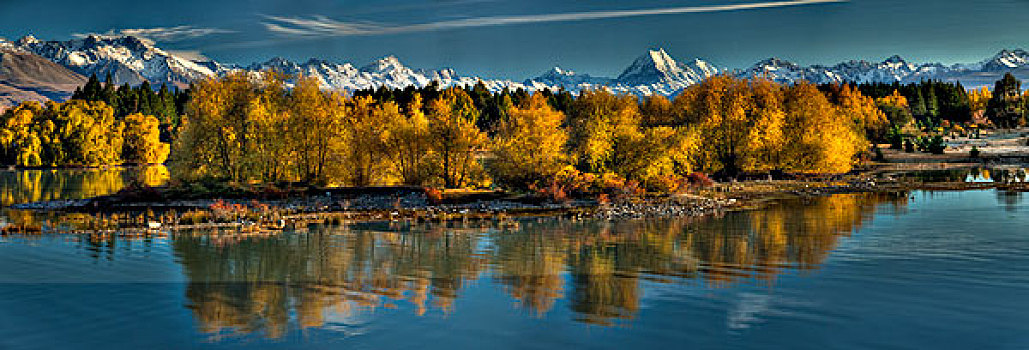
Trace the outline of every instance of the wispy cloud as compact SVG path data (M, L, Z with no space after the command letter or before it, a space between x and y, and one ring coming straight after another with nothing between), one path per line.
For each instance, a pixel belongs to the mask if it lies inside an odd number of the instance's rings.
M338 21L323 16L297 17L265 16L266 20L262 24L270 31L281 35L299 37L361 36L395 34L479 27L555 22L580 21L615 18L694 13L734 11L846 2L849 0L794 0L751 3L702 6L656 8L648 9L579 12L510 16L488 16L415 24L395 25L371 22L351 21Z
M233 33L233 31L219 28L200 28L188 25L181 26L146 28L118 29L113 29L103 33L77 33L72 35L76 37L83 38L90 35L113 36L121 36L128 35L146 39L158 42L174 42L193 39L214 34Z

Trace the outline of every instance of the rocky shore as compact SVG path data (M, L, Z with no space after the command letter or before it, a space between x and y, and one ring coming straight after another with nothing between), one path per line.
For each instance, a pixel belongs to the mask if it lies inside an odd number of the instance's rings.
M610 201L589 198L553 201L537 196L492 192L458 191L434 197L426 189L405 187L308 189L272 199L226 193L228 198L206 198L174 199L162 194L130 192L85 199L43 201L11 205L11 209L75 216L79 226L113 232L127 228L140 230L155 224L163 230L191 229L210 227L236 227L249 232L271 232L312 223L379 221L441 222L446 221L489 220L503 223L510 218L524 216L559 216L577 219L622 220L705 216L735 210L756 209L776 200L864 192L900 192L917 189L936 190L950 190L995 188L1026 191L1025 184L1013 189L1011 184L996 183L990 184L949 182L944 184L913 182L887 177L852 177L848 180L826 181L803 180L781 181L754 181L722 183L685 194L653 195L621 198Z

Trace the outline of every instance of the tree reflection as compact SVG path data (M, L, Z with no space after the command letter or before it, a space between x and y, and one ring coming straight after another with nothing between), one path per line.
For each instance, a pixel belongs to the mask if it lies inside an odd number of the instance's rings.
M149 186L157 186L166 183L169 178L168 170L162 165L135 168L117 167L90 169L57 169L0 171L0 206L6 207L15 204L40 201L89 198L113 193L133 182Z
M487 276L529 313L542 318L564 297L579 321L607 326L631 320L638 311L645 283L694 283L703 288L715 288L737 283L771 284L784 271L810 270L821 266L842 238L860 228L884 202L895 208L905 206L907 194L850 194L777 204L763 210L727 214L719 218L610 222L557 220L525 220L516 228L475 228L453 223L402 228L377 226L323 228L307 233L245 240L229 245L214 244L212 236L176 236L172 242L190 282L187 291L189 306L203 330L213 334L256 333L278 338L292 328L320 327L334 318L351 316L383 307L405 304L418 316L434 311L444 315L454 311L454 304L465 284Z

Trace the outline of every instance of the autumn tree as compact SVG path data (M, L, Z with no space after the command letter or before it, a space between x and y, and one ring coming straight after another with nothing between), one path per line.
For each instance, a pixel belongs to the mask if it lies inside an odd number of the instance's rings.
M740 79L725 75L721 75L709 78L683 91L677 98L676 104L685 110L684 118L686 122L695 125L702 136L700 149L696 162L702 168L711 172L718 172L728 176L735 176L743 170L744 156L749 140L751 127L754 121L753 114L756 110L750 84L744 79Z
M347 174L346 179L348 183L358 186L367 186L378 183L382 183L388 172L389 168L387 143L389 136L389 121L402 117L396 104L392 102L387 102L376 105L371 97L357 97L352 99L349 109L350 113L345 120L347 150L345 154L344 166Z
M122 134L123 124L115 120L113 109L102 102L73 101L65 103L49 103L44 113L45 120L36 124L42 126L40 137L43 142L43 151L46 155L43 164L50 166L99 166L101 165L120 164L123 144Z
M742 162L742 169L749 172L766 172L783 169L782 149L786 147L786 136L783 132L786 118L783 99L783 86L765 79L756 79L751 82L753 104L755 109L752 113L753 123L748 131L747 142L745 146L746 152Z
M828 100L814 85L807 83L799 83L786 88L784 99L786 118L784 126L784 133L788 137L782 154L786 171L806 173L845 173L851 169L855 155L863 149L867 142L857 131L852 118L839 115L837 107L831 104Z
M125 162L137 164L155 164L164 163L168 156L170 151L170 145L160 141L159 121L156 117L137 113L129 115L125 118L124 141L122 157Z
M174 174L183 178L212 177L235 181L265 180L272 181L288 178L286 170L289 158L284 146L288 144L286 121L289 114L285 112L285 89L282 77L274 72L265 72L257 78L242 72L233 72L219 78L211 78L195 83L181 131L174 148L173 159Z
M833 97L833 103L837 106L838 114L842 117L851 119L857 132L871 139L878 140L884 140L888 124L886 116L878 107L873 99L864 95L859 91L846 84L840 87L838 92Z
M979 111L983 111L987 108L988 101L992 99L992 93L987 87L983 86L983 87L971 91L968 95L969 103L970 107L973 112Z
M332 154L346 151L344 143L345 127L354 127L346 124L346 115L347 107L344 98L337 93L326 93L321 90L317 78L301 76L296 79L293 90L289 95L289 121L281 128L290 131L290 136L282 138L292 145L290 153L296 156L295 168L300 179L310 182L327 182L326 171Z
M900 94L898 90L894 90L890 95L876 99L876 105L884 114L891 125L902 128L907 126L913 122L913 117L908 102L907 98Z
M649 127L658 126L667 126L679 124L679 117L671 101L665 96L658 94L654 94L644 98L640 104L640 111L642 118L642 125Z
M494 179L505 184L516 186L525 186L551 178L567 164L567 157L563 149L569 137L561 126L565 117L562 113L553 109L541 93L536 93L507 112L507 118L501 121L492 147L493 159L490 166Z
M393 160L395 172L402 184L419 186L425 184L432 173L432 161L429 121L422 110L423 106L421 95L416 93L412 98L410 103L406 106L404 115L394 117L387 120L389 133L386 138L385 145L387 152Z
M630 139L639 132L640 116L639 108L635 96L625 95L615 95L605 90L592 90L582 92L580 96L573 102L568 120L571 154L578 169L585 172L602 173L613 171L612 164L613 159L616 155L615 146L618 139Z
M43 164L42 155L42 147L40 139L33 129L33 124L37 117L42 115L44 107L35 101L30 101L18 105L4 112L0 126L0 150L2 157L2 163L6 165L29 166L39 166Z
M430 102L429 107L429 114L430 125L429 132L432 149L438 165L437 174L446 188L454 188L461 187L470 181L473 176L481 171L481 166L476 158L477 154L486 146L487 136L476 127L476 122L479 112L475 109L471 98L464 90L457 88L449 88L442 91L437 99Z

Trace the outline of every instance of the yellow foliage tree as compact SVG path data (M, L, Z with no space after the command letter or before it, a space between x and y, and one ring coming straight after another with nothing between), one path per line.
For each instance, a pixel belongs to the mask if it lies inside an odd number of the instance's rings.
M675 104L684 110L684 119L698 128L702 138L701 145L695 161L701 169L711 172L720 172L734 176L743 170L752 127L756 119L754 115L757 110L751 87L747 80L724 75L709 78L687 89L677 97Z
M843 84L839 91L836 104L838 109L838 113L845 117L850 118L860 135L866 135L870 138L878 140L884 138L886 129L888 122L885 114L881 111L872 98L863 95L856 88L852 88L849 84Z
M420 94L415 93L411 101L405 109L406 115L392 118L387 120L387 128L390 132L386 140L387 153L392 156L395 172L403 184L419 186L423 185L432 173L430 160L432 156L430 146L429 120L422 111L422 99Z
M358 186L367 186L382 182L387 174L389 162L386 152L386 143L389 136L387 127L390 120L400 117L400 112L396 104L388 102L376 106L374 100L368 96L352 98L348 116L345 121L347 148L344 161L348 183Z
M492 149L494 158L491 164L491 172L496 180L509 185L524 186L550 179L568 163L563 149L568 139L566 132L561 126L565 117L561 112L554 110L540 93L536 93L516 107L509 110L506 119L501 121Z
M160 142L159 120L153 116L135 113L125 117L124 144L122 154L123 160L130 163L139 164L155 164L164 163L168 156L170 149L170 145L166 143Z
M636 97L628 95L615 95L606 90L591 90L583 92L572 104L568 122L572 157L581 171L599 173L614 171L611 164L616 154L615 147L616 141L620 138L628 140L638 136L641 117Z
M486 146L487 136L476 127L476 122L479 112L474 106L472 99L464 90L452 87L442 91L439 97L431 102L429 106L430 134L431 146L437 159L438 169L437 173L446 188L453 188L462 187L478 174L482 172L481 165L475 156Z
M984 86L979 89L974 89L969 92L968 96L970 107L973 112L982 110L986 110L987 103L992 97L992 93L988 88Z
M811 173L845 173L852 168L855 155L867 145L867 141L856 130L853 119L839 115L838 109L812 84L803 82L786 88L784 103L787 114L784 130L787 137L787 146L783 148L783 154L785 169L792 172Z
M354 126L346 123L347 111L346 100L337 93L326 93L322 91L316 78L301 76L297 79L288 103L290 116L287 126L281 129L289 132L288 140L293 145L291 154L296 156L296 170L300 179L310 182L328 182L326 167L330 165L330 158L333 153L345 153L347 150L345 146L346 128Z
M890 95L877 99L876 103L880 110L884 112L889 123L898 128L904 128L913 123L914 121L907 98L900 94L898 90L894 90Z

